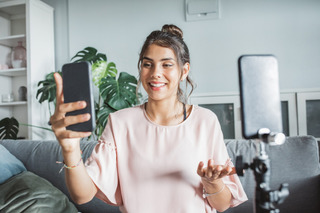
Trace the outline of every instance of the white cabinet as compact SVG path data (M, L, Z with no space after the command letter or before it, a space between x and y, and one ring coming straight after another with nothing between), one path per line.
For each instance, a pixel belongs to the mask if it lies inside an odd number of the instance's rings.
M287 136L297 136L298 134L298 128L297 115L296 96L296 92L282 92L284 93L280 93L281 103L282 113L283 133Z
M311 135L315 136L319 141L320 139L320 92L298 92L297 95L298 117L299 122L300 126L299 130L299 134L304 135Z
M46 104L40 104L36 99L37 86L38 82L44 79L45 75L55 70L54 63L54 33L53 8L39 0L9 0L7 1L0 1L0 62L1 66L0 73L0 119L7 117L15 117L20 123L33 125L37 126L46 127L49 116ZM26 49L26 67L18 68L12 68L10 57L13 48L17 46L20 40ZM21 125L18 136L30 139L43 139L47 132L38 128L32 128ZM19 100L19 88L23 86L27 88L27 101ZM13 94L14 98L13 102L4 102L1 98L3 94ZM6 69L5 65L9 66Z
M204 94L200 95L195 95L190 97L190 103L198 105L205 108L209 109L215 113L219 121L225 139L238 139L242 138L241 131L240 99L238 95L234 94Z
M307 135L311 135L320 140L320 90L316 89L309 91L296 91L282 92L280 93L281 101L282 113L283 133L287 136ZM221 128L225 138L228 139L242 139L241 129L240 102L240 97L238 93L209 93L207 94L202 94L192 95L190 98L190 103L198 105L212 110L217 116L220 122Z

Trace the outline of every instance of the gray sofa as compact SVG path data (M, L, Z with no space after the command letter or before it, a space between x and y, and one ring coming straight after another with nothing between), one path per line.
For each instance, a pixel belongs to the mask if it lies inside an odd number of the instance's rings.
M291 137L287 138L286 143L280 146L267 146L267 153L271 160L271 189L278 189L281 183L289 183L290 196L279 207L281 213L289 213L296 212L311 213L320 212L320 179L319 156L318 142L311 136L301 136L299 137ZM23 163L28 170L46 179L68 196L69 196L65 185L63 172L58 174L62 164L56 164L57 160L62 160L60 147L56 141L46 141L4 140L0 142L4 146ZM242 155L245 162L251 163L255 155L256 151L254 142L250 140L225 140L231 159L235 162L236 156ZM244 188L249 198L248 201L234 208L228 209L226 213L249 213L253 212L255 185L254 176L252 170L247 170L244 176L240 178ZM112 213L119 212L118 208L113 206L108 205L95 198L89 203L82 205L76 205L79 211L85 213ZM81 142L81 147L84 159L88 158L97 142Z

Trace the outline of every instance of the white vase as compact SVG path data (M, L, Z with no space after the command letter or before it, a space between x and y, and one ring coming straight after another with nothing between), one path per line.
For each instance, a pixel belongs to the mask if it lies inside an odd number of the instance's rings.
M11 56L12 67L15 68L19 68L26 67L26 50L22 45L22 41L18 41L18 46L17 46L14 48L13 49Z

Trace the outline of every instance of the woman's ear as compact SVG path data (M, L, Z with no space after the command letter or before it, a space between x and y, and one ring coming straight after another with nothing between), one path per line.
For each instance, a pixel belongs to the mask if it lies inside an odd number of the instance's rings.
M187 78L187 77L189 73L190 68L190 64L188 62L184 64L183 68L183 72L181 77L181 81L182 81Z

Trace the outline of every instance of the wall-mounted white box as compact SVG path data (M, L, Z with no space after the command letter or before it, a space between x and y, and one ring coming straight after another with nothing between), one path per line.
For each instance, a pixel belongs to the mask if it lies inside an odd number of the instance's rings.
M185 9L186 21L198 21L202 20L219 19L220 17L220 0L185 0Z

